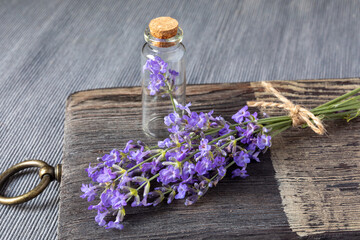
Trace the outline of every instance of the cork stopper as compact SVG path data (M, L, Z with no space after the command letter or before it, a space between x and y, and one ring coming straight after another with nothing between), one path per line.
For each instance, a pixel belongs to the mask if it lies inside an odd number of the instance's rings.
M151 35L159 39L168 39L173 37L176 36L178 29L178 22L177 20L170 17L157 17L159 18L152 19L149 24L149 27Z

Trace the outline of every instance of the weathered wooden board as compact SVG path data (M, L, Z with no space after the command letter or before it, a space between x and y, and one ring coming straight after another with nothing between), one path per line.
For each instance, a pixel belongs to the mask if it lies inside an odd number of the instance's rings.
M293 129L274 139L271 151L262 156L262 162L249 164L250 177L244 180L226 178L195 205L187 207L183 205L183 201L176 201L170 205L165 204L155 207L130 209L125 218L125 227L123 231L106 230L98 226L94 220L95 212L86 210L89 204L79 197L81 184L88 181L87 175L84 169L98 157L114 148L121 148L130 139L142 139L151 144L158 140L146 137L141 130L141 88L128 88L102 89L76 93L70 96L67 103L66 113L63 169L58 234L60 239L177 239L181 238L202 239L265 239L296 239L302 237L314 239L360 238L360 200L359 196L360 168L359 163L360 121L356 119L352 122L338 121L326 124L330 134L326 136L317 136L309 130L301 130ZM265 94L258 83L242 83L238 84L204 85L187 86L187 100L193 103L193 111L208 111L213 108L217 114L228 118L250 99L275 100L272 96ZM340 79L338 80L309 80L273 83L284 95L296 103L311 107L342 94L360 85L360 79Z

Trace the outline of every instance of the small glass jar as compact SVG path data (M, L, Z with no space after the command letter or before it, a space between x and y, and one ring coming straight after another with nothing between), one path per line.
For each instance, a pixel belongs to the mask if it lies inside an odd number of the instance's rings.
M141 62L142 66L142 124L144 132L148 135L161 138L168 135L167 127L164 123L164 117L170 113L174 112L177 104L185 105L186 89L185 56L185 47L181 42L183 38L183 32L181 28L177 27L176 35L169 38L162 39L154 37L151 33L150 29L146 28L144 35L146 42L142 49L142 58Z

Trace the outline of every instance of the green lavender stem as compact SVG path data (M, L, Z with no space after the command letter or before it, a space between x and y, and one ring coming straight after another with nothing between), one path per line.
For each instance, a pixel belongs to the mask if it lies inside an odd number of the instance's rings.
M178 112L174 99L173 95L172 94L172 90L170 85L168 81L166 79L165 81L166 85L168 89L167 88L167 92L169 95L171 102L174 112Z
M314 109L313 110L324 108L339 102L343 100L360 92L360 87L358 88L357 88L345 94L330 101L317 107Z
M169 92L170 99L173 107L174 112L177 112L177 110L174 99L170 91Z

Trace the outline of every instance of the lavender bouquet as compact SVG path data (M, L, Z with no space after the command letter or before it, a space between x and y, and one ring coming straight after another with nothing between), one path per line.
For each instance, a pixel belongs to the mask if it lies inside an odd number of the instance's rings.
M216 186L221 179L230 174L232 178L247 178L247 165L252 161L259 162L259 154L271 147L271 138L293 126L309 127L319 134L325 134L325 129L322 124L322 120L344 119L348 121L360 115L360 96L355 94L360 92L359 88L309 111L293 104L267 83L263 83L264 87L278 98L283 103L250 102L232 116L233 123L226 121L222 116L213 116L213 111L206 113L197 113L190 110L191 102L184 106L175 102L172 96L173 83L178 75L176 71L167 69L167 65L160 57L148 60L144 67L144 71L150 71L150 82L149 89L152 95L158 94L169 95L174 112L164 118L164 122L168 128L169 137L159 142L157 146L148 146L140 141L128 141L124 149L119 150L115 149L98 159L99 163L94 166L90 164L86 171L92 183L82 185L81 190L84 194L80 197L85 198L90 202L97 199L97 204L89 205L89 210L97 210L95 220L99 225L108 228L123 229L123 221L125 214L125 207L155 206L165 201L169 204L175 199L185 199L185 205L193 204L206 194L209 188ZM249 113L248 106L274 107L283 108L290 112L288 116L258 118L258 112Z

